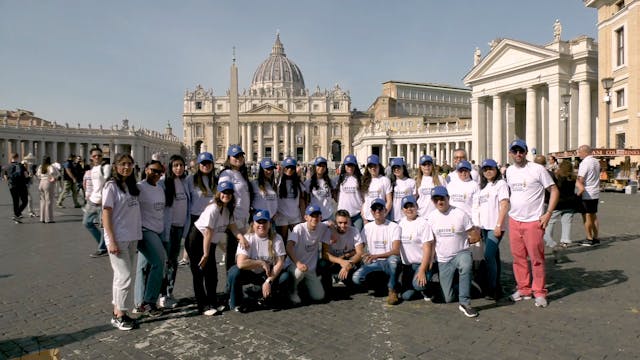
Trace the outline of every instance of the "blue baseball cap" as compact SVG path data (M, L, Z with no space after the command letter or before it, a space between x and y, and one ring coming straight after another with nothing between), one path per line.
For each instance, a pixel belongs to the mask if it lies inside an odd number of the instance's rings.
M498 168L498 166L495 160L491 159L486 159L482 162L481 167L481 168L488 167Z
M391 165L392 167L396 166L400 166L401 167L405 165L405 163L403 159L401 158L394 158L393 160L392 158Z
M263 158L260 163L261 168L266 169L272 169L276 167L275 163L271 160L273 159L266 157L268 158Z
M288 157L284 159L281 164L282 167L289 167L293 166L293 167L297 166L297 162L294 158L290 157Z
M311 215L315 213L320 213L322 212L319 206L315 205L310 205L306 208L305 213L307 215Z
M367 165L371 164L378 165L380 164L380 161L378 155L377 155L373 154L375 155L370 155L367 159Z
M317 166L322 163L327 164L327 159L323 157L317 157L314 162L314 165Z
M231 144L228 149L227 154L229 156L235 157L241 154L245 154L245 153L240 146L236 144Z
M419 163L420 165L424 165L425 163L429 162L433 163L433 158L429 155L422 155L420 158Z
M519 147L526 151L525 152L529 150L525 141L521 139L515 139L509 146L509 151L513 150L513 148L518 147Z
M469 170L469 172L472 168L472 166L470 162L466 160L463 160L459 162L456 167L456 170L465 169Z
M208 152L203 152L199 154L197 158L197 161L199 164L205 161L214 162L214 158L212 154Z
M409 195L404 197L403 197L401 201L401 208L404 208L406 204L412 204L417 205L417 201L415 197L413 195Z
M344 159L343 163L346 165L352 164L353 165L357 165L357 159L354 155L350 154L349 153Z
M372 201L370 208L372 208L376 205L383 205L381 206L386 207L386 203L384 199L380 198L377 198Z
M442 186L437 186L433 188L431 192L431 198L438 196L448 197L449 195L447 190L446 187Z
M222 192L228 190L234 190L234 186L232 182L230 181L223 181L218 184L217 189L218 192Z
M256 212L253 217L253 221L265 220L269 221L271 219L270 212L267 210L257 209Z

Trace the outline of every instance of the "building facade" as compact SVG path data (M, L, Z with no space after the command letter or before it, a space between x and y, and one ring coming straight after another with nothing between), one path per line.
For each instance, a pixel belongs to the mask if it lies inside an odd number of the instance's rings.
M596 147L610 149L640 149L640 90L640 0L584 0L584 6L597 9L597 23L599 48L598 59L599 86L597 87L598 95L598 130L595 143ZM612 84L608 92L602 83L602 79L611 79Z
M71 153L87 159L91 148L100 147L108 157L120 152L129 152L140 167L154 157L166 161L171 154L180 154L182 150L182 144L177 137L173 135L171 127L167 126L164 133L146 129L134 129L125 118L119 126L104 130L102 126L96 129L92 128L71 127L67 124L61 125L36 117L34 113L26 110L19 109L14 111L8 110L0 110L0 163L7 164L10 160L10 154L16 152L22 159L31 154L37 164L41 163L44 156L50 156L53 162L63 162Z
M553 41L546 45L541 46L510 39L496 39L490 43L491 49L485 58L477 59L476 64L464 78L464 83L472 89L472 108L473 148L471 158L481 160L489 157L502 164L508 160L507 149L509 142L516 138L524 139L528 144L531 155L570 150L575 150L580 144L596 144L596 137L603 129L596 124L597 116L598 72L597 66L598 46L593 39L583 36L567 41L561 40L561 24L556 20Z
M375 100L366 113L368 118L353 139L354 153L363 163L368 155L373 154L380 156L386 166L390 157L403 157L410 168L416 168L421 155L430 154L439 165L445 162L451 164L453 151L459 147L470 152L472 148L471 119L471 93L468 89L436 84L394 81L383 82L382 95Z
M211 152L218 163L224 162L228 145L238 142L245 152L248 162L256 162L266 156L278 161L287 156L294 156L298 161L310 162L318 156L337 161L352 151L351 140L358 128L358 123L351 124L351 99L349 93L336 84L331 90L321 90L318 86L313 92L306 88L302 72L286 55L278 34L270 55L258 67L254 73L250 87L239 93L237 89L237 69L234 62L231 69L231 90L225 95L215 95L213 90L205 90L200 84L193 90L186 90L183 110L184 142L193 156L203 151Z

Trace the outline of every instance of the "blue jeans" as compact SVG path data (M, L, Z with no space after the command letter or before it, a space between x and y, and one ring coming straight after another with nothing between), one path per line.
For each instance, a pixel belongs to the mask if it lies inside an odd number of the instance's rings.
M234 265L227 271L227 287L229 290L229 305L230 309L234 309L236 307L241 305L243 301L243 285L248 284L252 284L262 286L266 279L267 278L264 272L256 273L251 270L242 270ZM277 293L284 294L287 288L287 283L289 275L285 268L283 269L272 285L271 296L272 297Z
M453 282L456 269L459 274L459 281L458 300L460 304L469 305L470 303L470 288L472 277L472 270L473 262L471 252L468 250L462 250L456 254L456 256L448 262L438 262L440 284L446 304L452 302L454 293Z
M166 260L166 254L162 242L160 234L150 230L142 228L143 240L138 242L138 257L134 290L134 303L137 307L143 303L156 304L159 296L163 280Z
M495 291L500 289L500 284L501 262L499 246L502 236L499 238L496 237L493 230L482 229L482 238L484 239L485 249L484 256L487 268L487 280L489 287L489 294L493 294Z
M397 274L398 266L401 262L400 257L396 255L393 255L383 260L379 259L372 263L365 264L361 267L353 274L352 279L356 285L360 285L364 283L368 274L375 272L383 272L389 276L387 287L395 290L397 286Z
M163 245L167 256L167 265L165 274L161 289L161 296L172 296L178 268L178 258L180 249L182 233L184 228L177 226L171 226L168 241L163 241Z
M427 284L423 286L419 285L417 281L418 270L421 264L414 264L406 265L406 264L402 266L402 281L403 289L402 298L405 300L410 300L418 293L424 292L427 288ZM429 270L427 270L426 275L427 283L431 280L432 276L432 272Z
M556 241L553 238L553 230L554 226L558 221L559 218L562 226L561 237L561 243L568 244L572 242L570 236L573 217L575 211L572 209L565 209L563 210L554 210L545 231L544 237L545 243L548 247L553 247L557 245Z
M361 215L359 213L354 216L351 217L351 224L359 231L357 232L361 232L364 225L363 226L363 221Z
M90 233L98 244L98 251L106 251L106 245L104 239L103 232L96 226L96 222L101 223L101 214L102 210L100 205L95 204L89 201L88 200L83 210L83 218L82 222L85 227Z

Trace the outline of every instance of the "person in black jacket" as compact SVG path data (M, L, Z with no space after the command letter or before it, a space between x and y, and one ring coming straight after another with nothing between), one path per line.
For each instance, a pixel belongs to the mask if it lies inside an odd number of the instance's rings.
M14 215L12 219L16 224L21 223L22 212L26 207L28 203L27 180L27 170L23 164L18 161L19 157L17 153L12 153L10 166L7 170L7 179L12 199Z

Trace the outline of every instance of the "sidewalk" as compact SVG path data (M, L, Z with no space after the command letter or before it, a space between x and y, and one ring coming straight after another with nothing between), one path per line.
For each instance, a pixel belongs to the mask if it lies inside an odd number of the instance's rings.
M637 225L640 195L602 194L599 212L602 245L594 248L575 247L563 252L556 263L550 254L547 259L547 281L549 292L549 308L536 308L531 301L493 303L483 299L471 300L481 315L471 320L458 311L457 304L433 304L419 300L392 307L386 305L385 297L357 294L350 299L280 311L260 311L247 314L228 312L216 317L198 316L187 298L193 297L190 271L182 266L178 273L176 296L182 301L177 309L158 318L144 320L138 329L126 332L116 330L109 324L112 274L108 258L88 258L97 246L81 223L82 209L54 209L56 224L41 224L38 218L25 220L24 225L11 222L11 202L6 183L0 185L0 357L9 359L46 349L59 349L63 359L126 358L144 359L255 358L278 359L382 359L418 358L431 359L640 359L640 268L640 229ZM503 261L503 284L508 291L513 288L510 253L507 239L500 244ZM576 241L584 238L581 221L576 214L572 234ZM37 202L37 190L31 194Z

